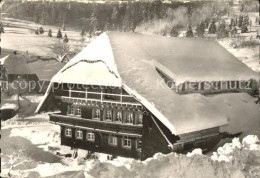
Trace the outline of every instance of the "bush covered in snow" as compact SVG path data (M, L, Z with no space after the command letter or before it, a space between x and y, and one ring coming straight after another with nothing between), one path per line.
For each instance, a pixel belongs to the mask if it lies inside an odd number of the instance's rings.
M94 167L87 173L95 177L164 177L174 177L172 178L186 177L254 177L260 176L260 146L257 144L258 140L257 136L248 135L250 136L245 137L241 143L238 138L233 138L232 143L228 143L221 147L210 157L203 155L202 154L200 149L196 149L191 153L184 155L173 153L166 155L159 153L153 156L154 157L142 162L134 160L130 165L130 167L124 166L114 166L110 163L97 161L92 166ZM253 144L253 150L247 148L252 148Z

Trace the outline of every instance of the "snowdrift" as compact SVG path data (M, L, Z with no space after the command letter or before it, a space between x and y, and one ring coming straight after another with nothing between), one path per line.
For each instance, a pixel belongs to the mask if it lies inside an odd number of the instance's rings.
M240 142L238 138L233 138L232 143L228 143L218 149L218 151L213 153L212 157L201 155L201 151L197 149L186 155L182 155L174 153L164 155L159 153L143 162L137 161L133 161L129 169L125 166L120 166L116 167L109 163L104 163L97 161L93 167L88 173L94 177L171 177L175 178L184 177L232 177L256 177L260 176L260 145L257 136L249 135Z

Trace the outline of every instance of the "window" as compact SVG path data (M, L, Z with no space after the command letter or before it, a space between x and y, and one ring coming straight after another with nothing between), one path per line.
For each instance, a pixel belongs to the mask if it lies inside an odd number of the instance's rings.
M94 108L94 118L100 118L100 109L98 108Z
M112 121L112 111L111 110L107 110L106 113L106 119Z
M116 146L117 144L117 137L114 135L109 135L108 139L108 143L111 145L112 145Z
M86 137L87 140L90 141L95 141L95 134L92 132L87 132Z
M80 106L76 106L76 115L81 116L81 110Z
M142 142L141 139L137 139L136 142L136 148L137 150L141 150L142 146Z
M76 130L75 136L76 134L76 139L78 139L82 140L83 138L83 132L80 130Z
M138 124L142 124L143 122L143 115L144 114L140 113L138 115Z
M72 137L72 129L70 128L66 128L65 131L65 136L68 137Z
M123 122L122 121L122 111L116 111L115 121Z
M74 107L72 105L68 105L67 115L68 114L74 115Z
M131 148L131 139L126 136L127 137L123 137L122 144L123 147L126 148Z
M115 100L115 94L114 96L115 92L115 89L113 89L109 87L105 89L104 92L103 96L106 101L106 99L109 100Z
M133 113L131 112L127 112L126 115L126 123L133 123Z

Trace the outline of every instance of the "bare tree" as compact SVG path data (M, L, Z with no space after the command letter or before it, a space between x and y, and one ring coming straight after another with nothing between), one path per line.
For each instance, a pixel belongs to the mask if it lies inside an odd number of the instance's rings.
M9 158L8 164L9 162L10 166L8 173L8 176L11 177L12 177L11 171L18 166L27 162L28 162L29 158L26 156L25 155L23 151L21 150L17 151L19 152L14 152L10 155L6 156Z
M54 48L56 49L54 50L58 53L56 53L57 55L57 59L60 60L65 54L69 52L69 50L70 46L66 43L62 42L62 40L59 40L59 43L56 44Z

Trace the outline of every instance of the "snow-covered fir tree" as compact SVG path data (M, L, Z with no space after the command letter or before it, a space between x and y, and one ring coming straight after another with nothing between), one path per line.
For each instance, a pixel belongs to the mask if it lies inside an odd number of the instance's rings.
M40 27L39 29L39 33L42 34L44 33L44 31L43 27Z
M85 42L86 31L85 33L85 28L83 27L82 26L80 34L81 38L82 43L84 40Z
M69 41L69 40L66 34L65 33L63 41L64 43L68 43Z
M64 31L66 31L66 28L64 23L63 22L62 29Z
M216 34L217 29L216 28L215 20L212 19L209 25L208 33L211 34Z
M39 35L39 29L38 28L35 30L35 34Z
M225 20L221 20L219 23L219 25L217 33L217 38L224 38L228 36L228 30L226 29L226 25Z
M59 29L57 34L57 38L62 38L62 34L60 29Z
M48 32L48 37L52 37L52 30L50 28Z

